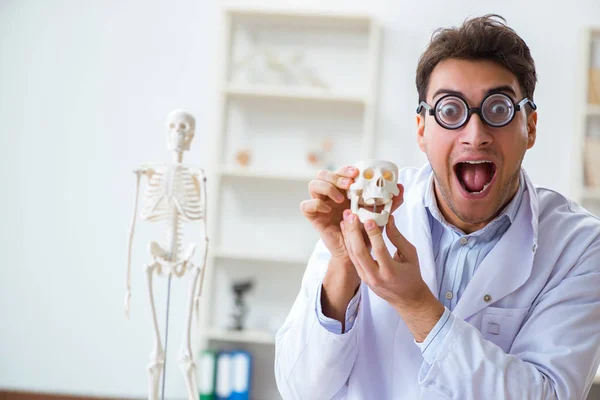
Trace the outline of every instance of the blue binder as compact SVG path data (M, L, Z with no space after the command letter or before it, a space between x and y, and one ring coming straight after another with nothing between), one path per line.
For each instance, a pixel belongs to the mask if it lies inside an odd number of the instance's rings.
M250 387L252 372L252 356L248 351L240 350L230 352L231 383L231 393L228 400L249 400L250 392Z
M229 400L232 392L231 379L231 354L228 352L220 352L217 356L217 370L215 390L215 395L216 400Z

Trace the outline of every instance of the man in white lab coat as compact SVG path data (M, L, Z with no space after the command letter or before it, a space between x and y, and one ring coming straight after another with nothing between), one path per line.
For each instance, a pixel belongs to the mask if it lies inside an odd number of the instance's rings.
M420 169L402 169L397 178L400 194L394 200L393 216L382 230L369 220L363 224L350 211L345 192L358 174L355 168L343 167L335 171L321 171L309 186L311 198L301 204L302 211L322 237L309 261L298 297L276 338L275 375L283 399L346 399L350 400L425 399L585 399L600 361L600 221L581 207L556 192L533 185L521 166L525 152L535 144L537 115L533 95L536 79L534 63L525 42L498 17L487 16L466 21L462 27L438 31L419 61L416 78L420 104L417 113L417 143L430 162Z

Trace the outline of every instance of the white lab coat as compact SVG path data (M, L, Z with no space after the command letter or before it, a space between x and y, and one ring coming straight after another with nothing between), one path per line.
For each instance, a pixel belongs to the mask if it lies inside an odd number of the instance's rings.
M328 265L328 249L319 241L308 263L300 292L284 324L277 333L275 371L277 385L284 399L318 400L322 399L373 400L402 399L486 399L559 399L564 400L585 399L600 361L600 221L561 195L548 189L535 188L525 174L527 189L515 221L479 266L453 311L457 318L431 366L424 362L420 351L406 325L393 308L363 284L357 318L352 330L340 335L331 333L321 326L315 310L316 294ZM405 184L405 203L394 213L399 229L417 249L422 277L434 294L438 293L429 224L423 200L431 172L430 165L418 169L405 169L400 172L399 182Z

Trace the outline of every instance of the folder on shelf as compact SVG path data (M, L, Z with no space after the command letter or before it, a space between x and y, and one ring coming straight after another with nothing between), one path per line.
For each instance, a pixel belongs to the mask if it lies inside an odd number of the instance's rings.
M251 377L252 365L252 355L247 351L239 350L231 353L231 369L232 391L229 400L248 400L249 398Z
M230 352L223 351L217 354L216 371L215 400L229 400L232 391L231 380L231 356Z
M600 104L600 68L590 68L589 75L589 82L588 86L589 94L589 100L588 98L590 104Z
M201 352L198 361L198 375L197 373L199 392L199 400L215 400L216 363L216 354L214 351L206 350Z

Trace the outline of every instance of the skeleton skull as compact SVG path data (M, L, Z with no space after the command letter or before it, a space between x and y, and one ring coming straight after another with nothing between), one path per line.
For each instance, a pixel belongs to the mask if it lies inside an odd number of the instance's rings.
M355 179L354 183L350 187L347 192L347 196L351 201L351 209L352 213L357 214L361 222L365 222L371 218L378 226L383 226L387 223L391 209L393 197L399 194L399 190L397 185L398 173L398 167L392 162L380 160L368 160L359 162L354 166L359 170L359 174ZM376 211L377 206L384 206L380 213ZM374 211L371 211L364 207L372 207Z
M195 119L191 114L183 110L173 110L169 115L167 119L167 127L168 131L167 136L167 145L169 150L181 153L184 151L189 151L191 143L194 137L195 131Z

